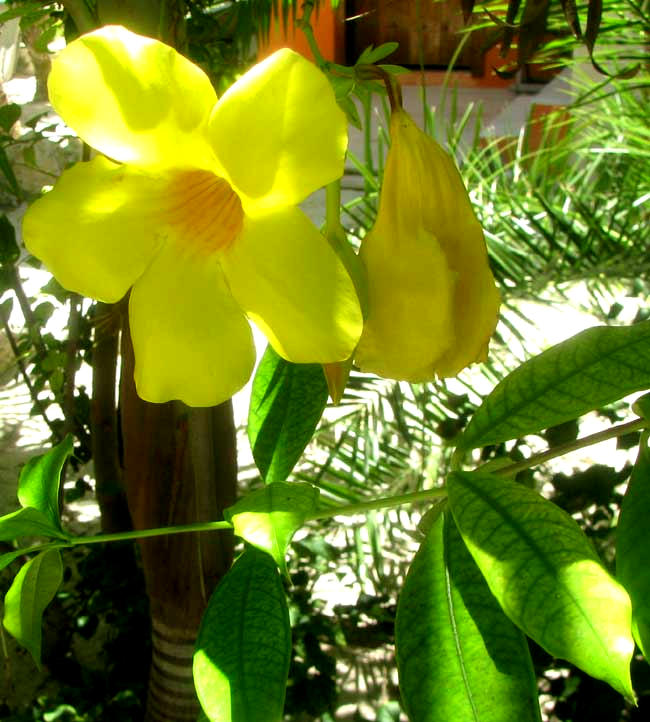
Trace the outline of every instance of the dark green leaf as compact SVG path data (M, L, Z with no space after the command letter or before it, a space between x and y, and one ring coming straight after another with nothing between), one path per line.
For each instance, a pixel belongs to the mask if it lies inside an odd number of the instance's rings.
M602 5L602 0L589 0L588 4L587 23L585 33L585 41L590 54L593 55L593 51L600 27L603 6Z
M455 472L448 479L449 504L463 539L500 605L513 622L551 654L568 660L596 678L606 681L629 700L634 700L629 668L634 648L631 632L631 603L626 591L606 572L588 539L569 515L554 504L522 485L479 472Z
M20 253L16 240L16 235L14 226L4 213L0 217L0 264L13 264L18 260Z
M637 458L621 508L617 531L616 564L617 577L629 593L632 603L634 636L646 659L650 659L650 575L648 571L650 567L650 451L648 447L648 436L646 432L642 437Z
M195 685L200 702L208 718L214 722L278 722L282 717L291 650L291 638L287 605L282 583L274 561L269 555L249 546L224 577L212 595L202 621L196 645L193 669Z
M25 549L20 549L0 555L0 572L4 569L16 559L28 553L29 553L29 547Z
M10 19L37 12L42 8L42 2L26 2L0 13L0 23L3 23Z
M58 526L54 526L48 517L44 513L37 509L27 507L1 517L0 518L0 541L6 541L18 539L22 537L41 536L54 538L67 539L67 536L62 532Z
M586 330L532 358L503 379L483 402L466 428L459 441L459 450L466 450L487 444L498 443L553 426L617 400L630 393L650 387L650 322L645 321L628 327L597 327Z
M22 193L10 162L3 147L0 145L0 171L5 177L13 193L18 197L22 197Z
M304 482L274 482L263 488L249 494L233 506L224 511L224 518L232 523L236 534L252 545L270 554L282 571L286 573L285 555L287 547L296 531L302 526L309 514L315 510L320 492L316 487Z
M577 9L575 0L561 0L562 8L567 22L574 36L579 39L582 37L582 33Z
M311 437L326 405L328 390L322 367L317 364L293 364L282 359L269 345L259 365L253 382L249 415L248 435L255 461L260 472L267 483L285 480L300 457Z
M45 515L53 526L60 530L61 526L59 511L59 490L63 466L73 452L73 439L71 435L67 435L65 439L45 454L30 459L21 471L18 487L18 499L23 507L32 507L37 509Z
M399 43L394 41L387 42L375 47L371 45L364 50L359 57L356 64L374 64L392 54L399 47Z
M450 515L435 522L412 562L399 599L396 622L396 651L402 697L410 722L447 722L451 720L480 720L484 722L537 722L540 718L536 681L526 641L521 633L504 614L466 548Z
M461 6L464 18L465 24L469 21L473 11L475 3L475 0L461 0Z
M19 119L21 115L21 106L15 103L10 103L0 107L0 126L4 131L8 132Z
M8 632L24 647L30 652L36 664L40 667L41 645L42 632L41 627L43 612L54 596L62 581L63 573L61 558L58 550L47 550L25 563L16 576L5 597L5 606L3 623Z

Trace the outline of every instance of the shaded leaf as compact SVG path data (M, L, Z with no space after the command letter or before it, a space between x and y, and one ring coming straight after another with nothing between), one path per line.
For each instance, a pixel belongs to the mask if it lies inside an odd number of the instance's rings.
M59 550L47 550L25 563L16 576L5 597L5 606L3 623L8 632L24 647L30 652L36 664L40 667L42 628L42 616L45 609L54 597L62 581L63 571Z
M9 185L11 190L16 196L21 197L22 193L11 164L3 147L0 145L0 171L5 177Z
M9 103L0 107L0 126L4 131L8 132L21 116L21 106L15 103Z
M0 541L6 541L18 539L22 537L37 536L42 536L67 540L67 535L61 531L60 527L54 526L49 518L42 511L30 507L26 507L6 515L0 518Z
M631 475L621 508L617 529L616 566L617 577L626 589L632 601L633 629L634 636L646 659L650 659L650 576L647 572L650 568L650 530L648 523L650 516L650 451L648 447L648 433L642 436L637 460Z
M475 3L475 0L461 0L461 6L465 23L466 25L472 15Z
M13 264L18 260L20 253L16 239L15 227L7 217L5 213L0 216L0 264Z
M62 441L45 454L31 458L21 470L18 487L18 497L20 504L24 507L32 507L43 513L56 528L61 529L61 524L59 512L59 490L63 466L73 452L73 439L72 435L67 435Z
M285 556L287 547L296 531L303 525L308 515L315 510L320 492L316 487L304 482L276 482L249 494L234 505L224 511L224 518L232 523L236 534L252 545L270 554L282 571L286 574Z
M582 35L581 27L575 0L560 0L567 23L573 34L577 39L581 39Z
M449 504L463 539L500 605L513 622L551 654L568 660L592 676L605 681L629 700L634 700L629 667L634 648L631 632L631 604L625 589L606 572L589 541L571 516L535 492L519 484L478 472L454 472L448 479Z
M591 56L593 52L598 35L602 16L602 0L589 0L588 4L587 21L585 32L585 42Z
M480 720L484 722L536 722L540 720L536 680L525 638L504 614L466 548L450 515L446 514L435 522L412 562L399 598L396 621L396 651L402 697L410 722L447 722L451 720Z
M269 345L259 365L252 386L248 430L249 441L257 467L267 483L285 480L292 470L312 436L326 404L328 391L322 368L320 364L294 364L284 360Z
M0 555L0 572L4 569L16 559L30 552L28 547L27 549L20 549Z
M466 450L488 444L497 443L539 431L577 417L587 412L617 400L630 393L650 387L650 322L645 321L628 327L596 327L588 329L528 360L503 379L485 399L470 421L459 441L459 449Z
M282 717L291 648L291 639L286 599L276 565L269 555L249 546L221 581L211 597L200 627L194 655L193 673L196 690L205 714L213 722L278 722Z

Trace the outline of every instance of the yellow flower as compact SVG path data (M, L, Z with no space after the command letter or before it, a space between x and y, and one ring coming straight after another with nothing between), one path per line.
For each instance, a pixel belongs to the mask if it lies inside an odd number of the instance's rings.
M129 315L136 360L135 379L139 396L154 403L177 399L196 406L214 405L228 398L246 383L254 367L255 353L247 316L260 326L277 352L293 362L333 362L349 357L361 333L362 317L354 286L339 257L296 204L318 188L341 176L347 141L346 122L325 76L313 65L291 50L280 50L247 73L218 100L206 74L167 45L115 26L102 28L71 43L54 62L48 86L53 107L84 141L105 155L66 170L53 190L28 209L22 231L28 250L42 260L64 287L106 302L117 302L131 288Z
M362 242L360 255L367 271L369 312L355 357L360 368L390 378L418 382L455 375L470 363L486 360L489 340L496 326L500 299L488 262L484 237L459 174L450 156L431 138L418 128L407 113L400 109L393 112L391 120L391 147L388 154L376 223Z

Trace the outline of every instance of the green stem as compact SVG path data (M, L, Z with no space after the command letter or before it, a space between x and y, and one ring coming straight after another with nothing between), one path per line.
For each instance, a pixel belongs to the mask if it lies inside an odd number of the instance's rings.
M438 488L388 497L351 504L330 507L318 510L306 517L305 521L310 521L318 519L331 518L337 516L346 516L364 513L377 509L390 508L404 504L413 503L446 497L447 493L445 487L436 487Z
M312 54L317 65L321 68L325 68L330 65L324 58L316 41L310 19L314 6L313 0L306 0L302 6L302 17L296 20L296 24L301 30L305 36L309 45Z
M130 540L144 538L183 533L223 530L232 530L232 523L225 521L218 521L214 522L206 522L175 526L122 532L107 534L102 534L91 537L76 537L69 540L68 544L72 546Z
M346 234L340 220L341 194L341 184L340 179L331 183L326 186L326 215L325 234L327 238L333 238L342 240L346 240Z
M558 446L536 454L527 459L501 468L493 471L494 475L505 476L512 476L522 471L546 462L552 459L583 448L642 429L648 428L649 422L642 417L629 422L625 423ZM479 466L478 471L483 467Z

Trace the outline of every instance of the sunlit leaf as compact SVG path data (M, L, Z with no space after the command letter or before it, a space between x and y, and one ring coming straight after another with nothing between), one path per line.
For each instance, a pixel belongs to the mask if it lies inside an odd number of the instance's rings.
M601 564L590 542L570 516L554 504L522 485L479 472L455 472L448 479L449 504L463 539L500 605L513 622L551 654L568 660L596 678L606 681L629 700L634 699L629 670L634 644L631 634L631 604L625 589L610 576Z
M212 722L279 722L282 716L291 649L291 639L286 598L275 563L269 555L249 546L219 584L211 597L200 627L194 655L193 673L196 690L204 712Z
M451 720L480 720L484 722L537 722L540 718L535 675L525 638L504 614L466 548L450 515L435 522L412 562L398 601L395 636L401 694L411 722L447 722Z
M633 470L621 508L617 529L616 564L617 577L626 589L632 601L634 636L646 659L650 659L650 568L650 451L648 447L648 434L643 434L641 441L637 460Z
M18 488L18 499L23 507L32 507L43 513L50 521L52 525L60 529L61 525L59 511L59 490L63 466L73 452L73 439L71 435L67 435L65 439L45 454L31 458L25 465L20 474Z
M40 667L42 632L41 628L43 612L53 598L62 581L63 571L59 550L47 550L25 563L16 576L5 597L5 606L3 623L8 632L24 647L30 652L36 664Z
M224 518L232 523L236 534L252 545L270 554L282 571L286 574L285 556L287 547L296 531L303 525L308 515L316 509L320 490L305 482L275 482L263 488L250 493L234 505L224 511Z
M269 345L259 365L252 385L248 430L249 441L257 467L267 483L285 480L292 470L312 436L327 401L327 385L321 364L293 364L282 359Z
M588 329L528 360L503 379L485 399L474 415L460 439L459 449L464 450L501 442L548 428L615 401L630 393L650 387L650 322L644 321L628 327L596 327Z

